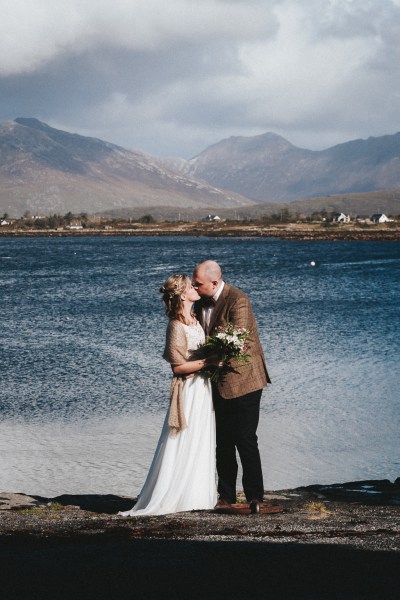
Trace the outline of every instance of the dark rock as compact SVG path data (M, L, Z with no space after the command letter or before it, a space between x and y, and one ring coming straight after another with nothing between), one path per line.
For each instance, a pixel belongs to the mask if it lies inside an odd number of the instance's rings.
M114 495L98 495L94 494L80 495L69 495L65 494L54 498L52 500L64 506L78 506L81 510L106 514L115 514L121 511L125 511L131 509L135 503L131 498L122 497Z
M340 500L361 502L366 504L383 505L400 505L400 487L397 483L400 477L393 483L388 480L366 480L326 485L314 485L299 489L311 490L315 492L318 492L328 498L334 498Z

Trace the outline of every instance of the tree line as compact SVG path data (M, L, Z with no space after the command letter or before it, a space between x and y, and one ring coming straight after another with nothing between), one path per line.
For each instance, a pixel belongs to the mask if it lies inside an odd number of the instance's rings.
M119 217L91 216L84 212L76 214L68 211L65 215L55 214L44 216L32 216L27 210L23 216L17 219L12 219L12 227L22 227L40 229L48 229L67 228L73 226L78 226L82 228L95 228L101 226L121 227L136 223L149 224L160 222L168 223L180 221L180 217L157 219L150 214L145 214L139 217ZM297 212L293 213L287 208L283 208L276 212L255 216L248 216L236 214L235 218L227 217L224 221L230 224L271 224L304 222L305 223L320 222L324 225L328 226L332 224L334 216L337 212L324 209L307 214ZM185 222L197 222L205 220L194 216L190 219L186 217ZM9 221L8 213L3 213L2 221Z
M126 219L102 217L93 217L84 212L76 214L69 212L64 215L56 214L40 216L32 216L29 211L26 211L23 216L12 220L13 225L19 227L53 229L61 227L68 227L75 224L80 224L82 228L95 227L100 224L131 223L152 223L157 221L150 215L144 215L136 219L130 218ZM10 220L9 213L3 213L2 220L6 221Z

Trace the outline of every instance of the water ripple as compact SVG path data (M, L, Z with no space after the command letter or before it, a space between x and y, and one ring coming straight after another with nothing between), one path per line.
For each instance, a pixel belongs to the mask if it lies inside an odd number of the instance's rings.
M194 264L209 257L220 260L227 280L250 293L273 384L263 395L259 434L265 479L267 488L361 478L398 476L399 439L398 376L400 296L399 291L400 245L392 242L293 242L263 239L149 238L107 238L1 239L0 299L2 308L0 343L0 425L1 487L30 493L137 492L149 463L168 402L170 368L162 358L166 320L157 288L171 271L191 274Z

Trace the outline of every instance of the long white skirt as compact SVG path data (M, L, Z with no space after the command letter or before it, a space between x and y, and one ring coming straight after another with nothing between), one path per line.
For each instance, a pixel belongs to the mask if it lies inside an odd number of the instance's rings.
M168 411L149 472L136 504L130 511L119 512L123 516L159 515L192 510L211 509L216 505L217 497L215 467L215 418L213 409L211 385L208 376L197 375L186 381L183 390L184 411L188 427L173 437L168 423L169 411Z

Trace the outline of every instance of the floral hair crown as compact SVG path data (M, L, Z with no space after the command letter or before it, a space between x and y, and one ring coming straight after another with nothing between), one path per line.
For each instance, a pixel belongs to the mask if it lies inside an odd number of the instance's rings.
M169 299L171 299L176 295L178 295L174 292L168 292L164 285L160 287L160 292L163 294L168 294Z
M172 289L172 291L170 287L169 289L165 287L165 285L161 286L159 291L163 294L169 295L168 296L170 300L175 297L180 295L180 293L178 289L178 284L179 283L175 282L176 283L171 285ZM178 280L183 280L187 279L187 276L182 274L183 275L177 275L176 278Z

